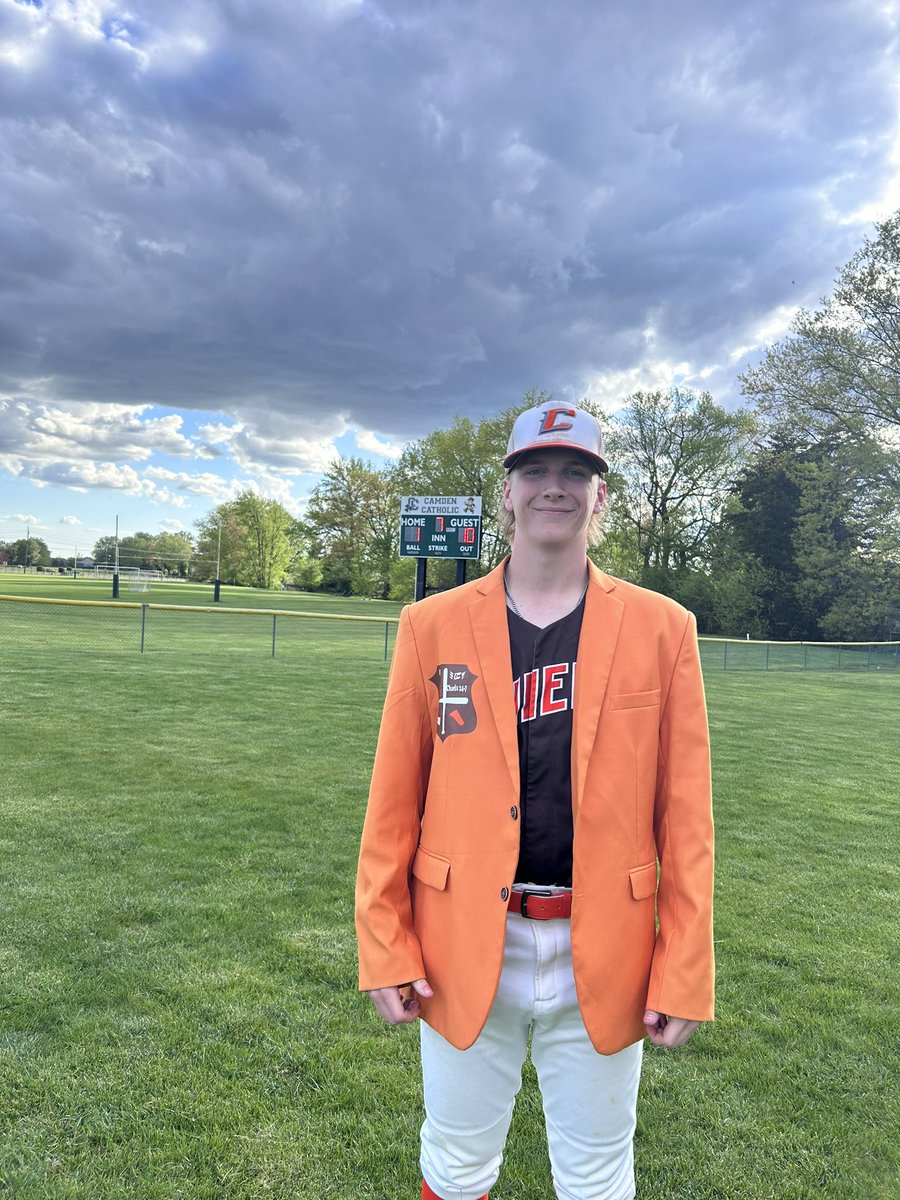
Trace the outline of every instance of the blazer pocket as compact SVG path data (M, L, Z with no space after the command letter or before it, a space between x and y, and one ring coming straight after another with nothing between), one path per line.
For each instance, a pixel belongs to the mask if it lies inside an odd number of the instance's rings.
M648 691L622 694L610 696L609 705L610 710L614 710L647 707L658 705L660 700L660 689Z
M449 860L429 852L420 846L417 850L412 865L412 874L422 882L429 886L441 891L445 890L450 866Z
M646 899L655 895L657 888L657 866L656 861L630 870L629 875L633 899L638 900Z

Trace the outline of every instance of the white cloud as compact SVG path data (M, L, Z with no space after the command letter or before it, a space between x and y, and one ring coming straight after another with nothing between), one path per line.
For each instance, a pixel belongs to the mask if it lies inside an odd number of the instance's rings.
M47 461L60 458L92 460L107 457L136 462L147 461L155 454L161 453L176 457L204 457L203 449L180 433L184 418L176 412L154 417L144 415L151 406L70 402L62 404L52 404L37 400L0 398L0 451L24 460Z
M304 502L295 497L291 489L290 480L281 475L276 475L261 473L255 478L244 481L244 485L250 488L263 496L277 500L295 517L300 515L305 507Z
M158 485L156 481L147 475L142 476L130 466L109 462L79 462L51 461L39 463L22 461L18 465L17 475L37 485L51 485L79 492L94 490L121 491L130 495L144 497L155 503L164 503L183 508L187 503L185 497L180 493Z
M199 436L214 446L221 447L242 470L282 473L286 475L317 474L325 471L337 455L333 440L345 431L348 423L341 415L332 414L319 421L320 434L316 438L296 434L297 422L280 413L268 413L260 409L254 422L214 422L199 427Z
M389 458L398 458L402 453L403 447L392 442L379 438L374 432L357 428L354 431L354 437L357 447L361 450Z
M236 482L211 473L176 472L160 467L148 467L145 473L147 479L154 483L158 481L172 486L167 490L208 497L217 504L233 497L240 490L240 485Z
M567 397L574 401L585 398L611 412L620 408L626 399L636 391L666 390L680 383L685 383L689 375L689 364L659 361L641 363L627 370L607 373L588 380L582 388L576 389Z
M75 516L71 515L60 517L60 523L70 526L81 526L82 524L81 520Z
M3 280L9 317L1 371L7 393L47 405L42 422L27 426L38 458L61 458L60 441L85 460L146 462L157 452L189 460L231 446L241 470L308 473L328 464L335 428L320 429L323 412L389 439L420 436L458 412L473 416L503 408L531 385L559 390L577 379L641 371L641 363L691 363L696 374L734 388L729 348L754 344L752 331L773 309L822 294L875 215L899 202L896 6L798 1L788 6L611 4L574 0L564 21L552 9L494 1L372 4L351 0L258 5L248 38L243 5L47 1L42 8L4 1L8 74L0 163L5 179ZM203 444L145 411L149 404L231 414ZM105 427L65 407L84 400L131 409ZM652 357L641 339L651 317L657 336ZM342 79L339 111L334 106L334 77Z

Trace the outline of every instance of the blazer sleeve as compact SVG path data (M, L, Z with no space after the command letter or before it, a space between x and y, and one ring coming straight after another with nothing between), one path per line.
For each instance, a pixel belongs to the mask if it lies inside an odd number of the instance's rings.
M359 987L364 990L400 985L425 976L421 948L414 932L410 894L410 868L417 847L432 758L433 738L431 715L409 610L404 608L400 618L376 752L361 845L356 888L356 921L359 961Z
M654 825L660 872L657 900L658 929L651 969L647 1007L671 1016L702 1021L712 1020L714 1009L714 966L712 933L713 841L709 739L695 618L688 613L661 718L660 740Z

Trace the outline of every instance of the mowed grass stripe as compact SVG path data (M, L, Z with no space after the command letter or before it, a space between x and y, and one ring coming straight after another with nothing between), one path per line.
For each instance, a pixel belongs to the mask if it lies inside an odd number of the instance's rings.
M420 1106L415 1030L388 1030L356 995L352 916L352 877L386 675L383 662L348 646L305 661L252 658L5 653L0 675L5 764L0 783L0 883L5 904L0 946L0 1185L17 1198L253 1200L413 1196ZM707 679L715 757L719 857L717 913L720 1017L681 1052L647 1051L637 1152L641 1199L862 1200L896 1195L899 1138L890 1083L896 1060L895 919L897 843L895 746L900 708L900 682L895 675L730 675L716 672ZM497 1200L535 1200L552 1195L533 1073L527 1070Z
M202 607L213 604L214 584L183 581L148 581L147 590L134 591L127 576L120 576L120 593L118 602L112 600L112 580L94 579L81 574L77 579L46 573L25 575L13 572L0 571L0 594L36 598L106 601L113 603L159 603ZM222 585L218 604L223 608L259 608L384 617L397 617L402 606L400 602L295 591L272 590Z

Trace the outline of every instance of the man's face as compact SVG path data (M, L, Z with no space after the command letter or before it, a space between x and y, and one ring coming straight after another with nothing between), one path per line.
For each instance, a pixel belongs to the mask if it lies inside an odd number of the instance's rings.
M505 508L514 514L516 522L516 539L524 538L535 544L554 544L587 539L588 527L593 515L601 510L606 496L606 488L591 461L583 455L564 449L550 449L531 452L521 458L503 482L503 500Z

